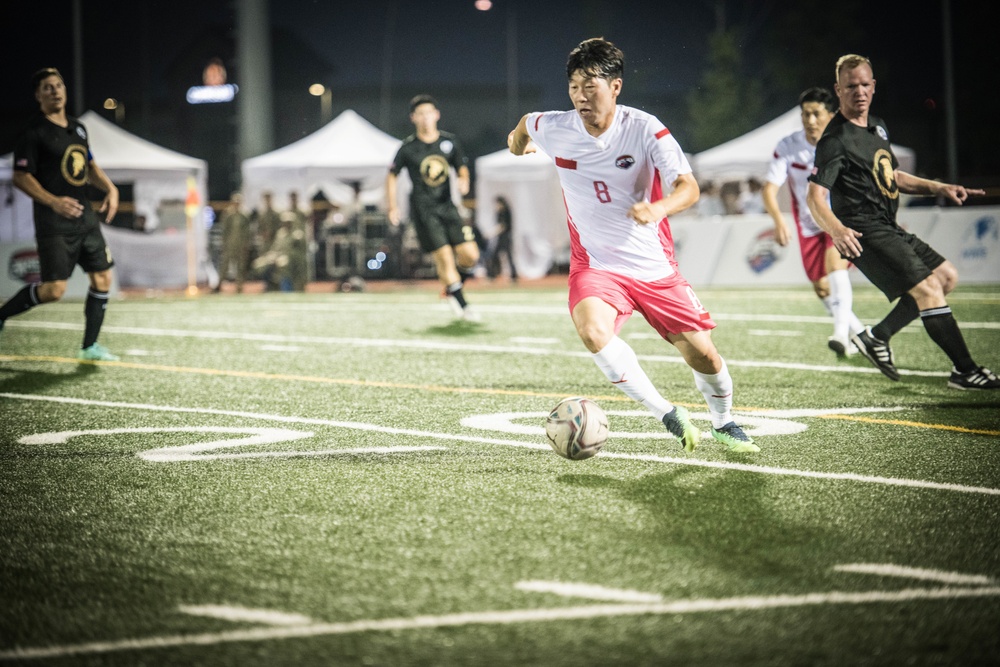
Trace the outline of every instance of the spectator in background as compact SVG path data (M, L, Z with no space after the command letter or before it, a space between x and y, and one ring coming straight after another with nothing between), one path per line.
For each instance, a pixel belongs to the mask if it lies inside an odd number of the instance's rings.
M864 331L864 326L853 312L853 292L848 272L849 263L840 256L831 239L816 223L807 205L808 178L814 167L816 145L837 109L836 98L826 88L809 88L798 96L803 128L781 139L775 148L763 189L763 202L774 223L775 239L780 246L787 246L790 240L790 232L777 201L778 190L787 180L792 200L792 215L798 237L803 268L817 295L833 318L833 335L828 338L828 346L840 359L853 353L854 347L849 338Z
M724 215L726 212L720 197L718 185L713 181L705 181L701 190L701 196L697 203L697 211L700 216L706 217L720 215Z
M309 279L309 263L308 259L309 247L311 240L309 219L306 213L300 208L298 194L295 190L289 193L289 211L281 216L283 224L285 215L290 216L292 221L290 232L292 241L290 250L288 271L292 285L294 291L304 292Z
M516 282L518 278L512 250L513 241L512 232L512 214L508 203L505 197L499 196L495 199L496 222L496 232L494 238L490 240L488 254L486 263L488 276L492 279L502 274L502 258L506 257L510 272L511 281Z
M270 190L266 190L260 195L261 206L257 214L257 225L256 244L258 257L266 253L274 243L274 237L281 225L281 219L274 207L274 196ZM278 289L278 285L269 274L264 273L264 290L268 292Z
M739 208L741 213L746 214L760 214L766 212L762 195L762 185L761 181L754 177L750 177L746 183L746 190L742 191L739 200Z
M741 189L741 185L739 181L725 181L720 188L719 193L725 215L736 215L741 213L740 203Z
M221 281L230 280L230 275L234 275L237 294L243 291L250 256L252 240L250 219L243 208L243 199L241 193L235 191L231 196L229 204L221 219L222 233L222 257L219 269Z

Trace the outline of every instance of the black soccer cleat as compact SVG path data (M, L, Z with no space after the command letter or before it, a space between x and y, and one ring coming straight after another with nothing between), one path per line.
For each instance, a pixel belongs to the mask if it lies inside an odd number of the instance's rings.
M1000 389L1000 379L995 373L984 367L981 367L964 374L953 369L947 385L948 388L964 390Z
M863 331L852 336L852 340L860 353L864 356L887 377L894 381L899 381L900 375L893 362L893 355L888 343L877 338L872 333L870 327L866 327Z

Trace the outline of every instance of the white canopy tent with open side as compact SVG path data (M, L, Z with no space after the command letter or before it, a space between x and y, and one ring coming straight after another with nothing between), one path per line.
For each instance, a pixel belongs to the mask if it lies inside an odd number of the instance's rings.
M241 165L244 201L251 207L256 205L264 191L273 191L275 204L279 209L288 205L288 192L297 191L301 202L307 200L321 190L329 201L342 205L360 204L381 204L384 200L384 184L388 169L402 142L377 128L353 110L345 110L330 123L300 140L265 154L244 160ZM360 189L355 193L354 184Z

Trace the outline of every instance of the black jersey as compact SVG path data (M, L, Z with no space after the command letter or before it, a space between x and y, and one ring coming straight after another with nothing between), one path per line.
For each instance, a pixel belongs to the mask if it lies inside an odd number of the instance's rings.
M458 169L467 165L467 159L456 137L452 133L440 132L438 139L432 143L425 143L413 135L406 138L396 155L390 168L391 172L398 175L403 168L407 170L413 185L410 201L417 205L451 203L450 180L450 168Z
M896 225L896 215L899 203L899 191L894 172L898 165L898 160L892 151L885 123L879 118L869 115L867 127L857 126L838 113L829 123L817 145L814 173L808 179L830 190L832 211L845 226L863 231L864 227L874 224Z
M15 145L13 168L33 175L44 189L56 196L67 196L78 200L83 205L84 213L81 218L73 219L62 217L46 205L34 202L34 221L36 237L84 233L95 227L99 227L99 222L86 196L91 156L86 128L76 118L68 117L68 125L64 128L52 122L40 113L24 128Z

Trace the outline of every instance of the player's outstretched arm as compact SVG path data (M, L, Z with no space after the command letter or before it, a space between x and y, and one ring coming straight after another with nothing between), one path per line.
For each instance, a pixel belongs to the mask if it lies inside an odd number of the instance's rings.
M516 155L522 155L536 152L536 148L531 140L527 130L527 114L520 119L516 127L508 134L508 146L511 152Z
M941 196L960 206L971 196L980 196L985 195L985 191L981 189L972 189L956 184L950 184L918 177L898 169L895 172L895 177L898 188L904 193L909 194Z

